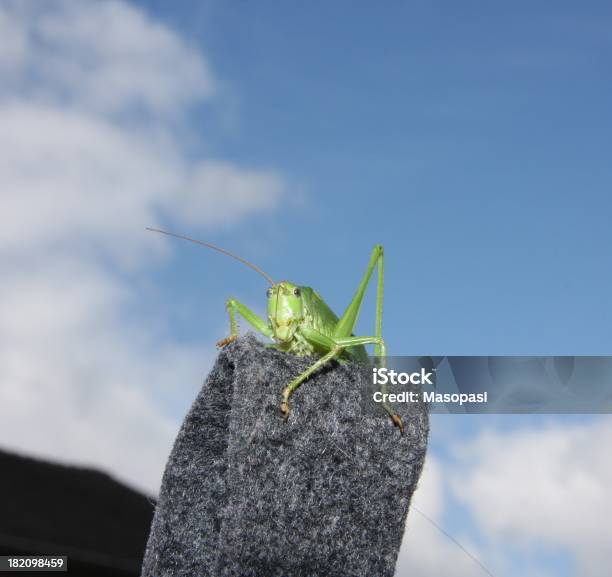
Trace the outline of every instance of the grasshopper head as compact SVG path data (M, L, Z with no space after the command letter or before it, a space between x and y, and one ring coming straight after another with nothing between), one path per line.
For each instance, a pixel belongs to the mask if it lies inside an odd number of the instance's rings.
M300 287L287 281L283 281L272 285L267 292L267 303L268 315L276 340L283 342L290 341L295 333L298 325L303 319L303 305Z

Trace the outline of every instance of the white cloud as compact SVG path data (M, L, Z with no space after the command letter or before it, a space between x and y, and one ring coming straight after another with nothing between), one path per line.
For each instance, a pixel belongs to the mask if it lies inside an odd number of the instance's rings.
M0 20L0 30L8 32L7 52L0 61L14 71L7 88L32 98L46 99L83 110L105 113L134 112L168 116L213 95L216 85L205 59L174 32L126 3L118 1L87 1L78 3L60 0L45 3L18 0L5 2Z
M609 496L612 485L612 464L607 457L612 440L612 422L608 419L597 419L585 424L566 424L560 419L545 426L509 432L485 431L468 447L456 448L461 470L452 472L452 484L456 497L469 507L492 546L513 545L529 553L555 548L569 552L575 559L577 577L596 577L602 575L602 568L610 565L612 558L609 548L612 536L609 520L612 516L612 501Z
M128 320L138 297L138 279L165 249L144 232L144 226L156 226L161 219L190 227L185 231L233 225L258 212L274 210L284 198L285 183L276 171L245 168L213 158L192 159L180 142L201 137L189 131L188 111L217 97L219 82L214 78L203 55L172 30L123 1L77 2L60 0L49 2L0 2L0 162L0 266L3 272L0 293L0 441L3 446L64 460L102 465L134 484L154 491L177 426L153 400L153 393L168 394L169 383L198 384L210 360L201 353L210 349L209 343L177 344L161 322Z
M272 171L237 170L231 164L220 162L204 162L196 166L185 189L201 191L198 195L188 194L180 195L175 199L174 206L178 218L187 225L194 224L199 220L211 226L235 224L253 212L263 209L272 209L276 206L284 185L278 175Z
M161 213L189 229L232 225L257 212L275 209L282 197L284 186L282 178L273 171L244 169L228 163L212 160L189 162L181 153L180 148L166 138L155 139L146 131L115 124L103 117L55 107L10 102L0 107L0 152L0 183L2 187L5 224L0 230L0 247L22 251L58 244L95 242L100 250L111 251L113 257L126 260L151 249L150 237L143 233L145 226L156 226Z
M430 576L443 575L474 576L487 574L469 556L421 515L419 510L445 530L450 514L456 515L453 526L461 519L467 524L463 531L455 529L451 534L497 577L520 574L531 577L551 577L557 574L556 563L564 565L564 573L580 577L599 577L612 561L609 546L612 536L608 521L612 513L612 504L609 493L612 482L612 466L606 457L612 438L612 423L609 418L594 418L578 424L562 417L542 417L541 423L521 428L504 429L486 428L469 437L462 436L447 447L453 458L440 460L429 455L412 504L396 571L397 577L408 575Z
M419 484L412 501L396 569L395 577L404 577L415 575L422 577L437 577L441 575L453 575L453 577L472 577L485 574L472 559L427 519L425 515L440 527L444 527L443 517L445 505L445 484L443 476L445 472L441 463L432 456L428 456ZM472 555L479 559L483 558L481 552L463 536L453 534Z

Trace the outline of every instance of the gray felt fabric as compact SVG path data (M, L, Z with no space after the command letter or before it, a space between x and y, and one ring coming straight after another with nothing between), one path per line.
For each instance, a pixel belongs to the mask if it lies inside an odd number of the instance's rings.
M358 369L352 364L334 364L310 377L291 397L291 414L285 423L279 413L280 393L284 386L312 362L267 348L250 334L224 348L183 423L167 465L142 569L142 577L389 577L393 576L409 504L425 459L428 428L427 412L411 404L404 407L405 434L401 435L384 412L377 416L362 414Z

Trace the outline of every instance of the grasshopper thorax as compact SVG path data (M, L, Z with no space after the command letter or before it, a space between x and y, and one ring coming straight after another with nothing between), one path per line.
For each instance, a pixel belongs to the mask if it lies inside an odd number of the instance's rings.
M267 290L267 304L268 316L275 339L280 342L286 342L291 341L299 324L303 321L304 315L304 310L301 287L286 281L282 281L274 284Z

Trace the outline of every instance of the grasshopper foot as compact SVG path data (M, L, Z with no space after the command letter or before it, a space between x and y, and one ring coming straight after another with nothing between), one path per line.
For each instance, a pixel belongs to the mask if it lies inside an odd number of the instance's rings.
M289 402L289 397L291 393L291 389L288 385L282 392L282 400L280 406L280 410L282 415L285 422L288 420L289 412L290 410L288 400Z
M289 408L288 402L284 401L282 401L280 405L280 410L283 417L283 420L286 422L288 419L290 409Z
M403 434L404 430L403 421L402 423L401 417L397 414L393 413L395 414L390 415L393 422L399 429L401 434Z
M236 335L230 335L230 336L217 342L216 345L218 348L222 348L226 346L237 339Z

